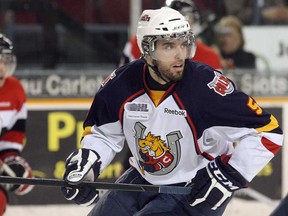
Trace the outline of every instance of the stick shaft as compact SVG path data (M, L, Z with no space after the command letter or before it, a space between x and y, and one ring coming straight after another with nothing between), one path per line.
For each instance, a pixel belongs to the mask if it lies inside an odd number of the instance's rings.
M188 194L192 191L190 187L170 186L145 185L137 184L112 183L104 182L93 182L83 181L83 182L74 186L77 187L88 186L93 187L98 189L117 190L133 191L144 192L154 192L158 193L179 194L184 194L182 195ZM13 184L25 184L43 186L74 187L63 180L57 179L35 178L7 177L9 176L0 176L0 183Z

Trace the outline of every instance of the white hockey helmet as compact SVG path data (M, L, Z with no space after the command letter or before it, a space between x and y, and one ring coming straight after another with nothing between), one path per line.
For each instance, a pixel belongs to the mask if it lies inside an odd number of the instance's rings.
M138 23L137 34L136 32L138 46L140 50L142 55L150 55L152 58L157 60L154 54L156 41L160 39L168 39L166 40L175 39L187 39L187 54L186 58L191 58L194 56L196 49L195 38L193 33L188 22L182 14L175 10L168 7L162 7L161 9L151 10L144 10L141 15Z
M0 34L0 61L4 62L5 66L4 78L5 77L11 76L14 72L16 68L16 58L13 52L13 47L12 43L7 37L2 34Z

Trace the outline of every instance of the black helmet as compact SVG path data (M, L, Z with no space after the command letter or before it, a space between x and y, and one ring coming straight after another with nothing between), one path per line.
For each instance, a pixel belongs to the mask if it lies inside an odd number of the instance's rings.
M181 11L185 9L185 11L192 13L198 13L198 11L193 1L191 0L166 0L166 6L176 10L180 12L181 14Z
M1 34L0 35L0 54L3 54L12 53L13 47L12 43L8 38Z
M16 66L16 58L13 52L13 45L11 41L5 36L2 34L0 34L0 61L4 62L6 65L6 71L5 76L9 76L13 74L15 70Z
M166 0L165 6L169 7L178 11L184 16L186 17L186 18L189 22L191 26L192 30L194 34L198 35L202 30L200 23L200 15L196 6L192 0Z

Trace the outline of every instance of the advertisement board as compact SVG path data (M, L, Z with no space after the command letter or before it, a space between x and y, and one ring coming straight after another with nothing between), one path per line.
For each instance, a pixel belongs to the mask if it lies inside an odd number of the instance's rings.
M249 51L254 53L257 57L257 70L271 70L272 75L274 71L287 71L288 67L287 61L288 63L288 30L287 26L246 26L243 28L243 32L245 40L245 49Z

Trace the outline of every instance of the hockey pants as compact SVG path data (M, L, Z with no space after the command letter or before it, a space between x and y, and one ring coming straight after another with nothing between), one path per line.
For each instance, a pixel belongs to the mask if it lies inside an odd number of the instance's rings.
M95 205L95 206L88 215L89 216L160 216L221 216L230 200L227 200L222 207L216 210L212 210L208 207L199 206L191 207L186 199L185 195L176 195L160 193L148 192L137 192L114 190L112 190L105 193ZM130 168L116 181L121 183L142 184L149 184L138 172L135 168Z

